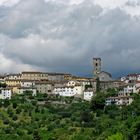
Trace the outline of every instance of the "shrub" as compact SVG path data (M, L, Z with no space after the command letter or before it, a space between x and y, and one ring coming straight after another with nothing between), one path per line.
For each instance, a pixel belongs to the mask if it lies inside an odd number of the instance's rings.
M13 106L14 109L17 108L17 102L16 104L14 101Z
M18 119L16 115L15 115L11 118L15 121Z
M20 114L22 110L19 108L16 109L16 114Z
M7 119L3 120L3 123L6 125L10 124L9 123L9 121L10 120Z

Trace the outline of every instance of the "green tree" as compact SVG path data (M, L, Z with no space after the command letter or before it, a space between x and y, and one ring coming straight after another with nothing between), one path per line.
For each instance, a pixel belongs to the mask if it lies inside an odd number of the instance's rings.
M100 92L100 82L99 78L96 78L96 91L99 92Z
M114 134L108 137L106 140L124 140L124 138L122 134L121 133L118 133Z

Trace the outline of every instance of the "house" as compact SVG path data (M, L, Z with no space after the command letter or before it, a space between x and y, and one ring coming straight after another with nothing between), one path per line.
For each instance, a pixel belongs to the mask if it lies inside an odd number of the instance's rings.
M118 88L122 86L123 84L124 83L118 80L114 80L112 81L100 81L100 89L102 90L106 90L110 88Z
M0 75L0 83L5 83L5 77L7 76L3 75Z
M71 74L63 73L47 73L48 75L48 80L51 81L57 81L70 80L72 76Z
M5 79L17 80L18 78L18 80L21 79L21 74L10 74L6 75Z
M96 80L92 78L80 77L73 76L72 80L73 78L73 80L78 82L79 83L83 86L83 90L84 90L89 86L91 86L92 87L94 92L96 92Z
M48 81L36 81L35 84L35 88L36 88L38 93L41 93L52 94L53 88L53 83Z
M34 87L35 85L35 80L22 79L20 85L22 87Z
M94 91L93 93L93 89L88 89L84 91L83 99L89 101L91 101L92 97L95 96Z
M17 90L17 94L24 94L29 92L30 93L31 91L32 96L36 96L37 92L36 88L32 87L19 87Z
M135 74L131 74L127 75L127 77L129 80L130 81L137 81L138 75L139 74L133 73Z
M106 105L110 105L114 104L119 105L130 105L133 101L133 97L131 96L119 96L117 97L110 97L106 99Z
M133 101L133 96L130 96L130 93L126 93L121 91L118 93L118 96L112 97L108 97L105 102L107 106L108 105L114 104L119 105L130 105Z
M48 80L48 74L43 72L37 72L29 71L25 71L21 73L21 79L34 80Z
M6 79L5 82L7 86L17 86L21 85L21 80L19 79Z
M137 93L136 86L136 85L132 83L133 84L129 84L123 88L123 92L126 93Z
M12 90L9 88L4 88L6 89L1 89L0 94L0 99L11 99L12 94Z
M83 93L83 89L81 85L76 84L75 86L69 86L65 85L57 86L54 87L53 94L57 94L61 96L65 96L70 97L74 96L77 97L82 97Z

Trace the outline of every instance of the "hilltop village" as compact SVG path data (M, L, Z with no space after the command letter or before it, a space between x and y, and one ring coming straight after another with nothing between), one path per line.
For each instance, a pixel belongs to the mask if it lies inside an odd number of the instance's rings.
M133 96L130 95L132 94L139 93L140 89L140 74L130 74L126 76L120 78L116 80L112 79L112 78L111 74L105 71L102 71L101 66L102 63L101 58L93 58L93 77L91 78L73 76L72 74L64 73L49 73L45 72L29 71L24 71L20 73L16 74L9 74L1 75L0 78L0 87L1 85L0 99L11 99L11 97L17 94L24 94L29 91L34 97L37 93L39 94L58 95L66 97L71 97L80 98L84 100L89 101L91 100L93 96L97 96L96 95L99 90L104 92L108 90L109 89L114 89L118 92L113 96L106 98L105 103L106 105L110 105L114 103L117 105L127 105L131 104L133 100Z

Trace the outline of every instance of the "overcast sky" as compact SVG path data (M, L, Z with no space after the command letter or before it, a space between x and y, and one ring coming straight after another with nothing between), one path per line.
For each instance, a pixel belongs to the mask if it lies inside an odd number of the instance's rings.
M83 76L92 76L92 57L102 57L102 69L112 73L114 77L132 72L136 72L140 73L140 0L0 0L0 73L13 72L19 72L25 70L36 70L54 72L65 72Z

